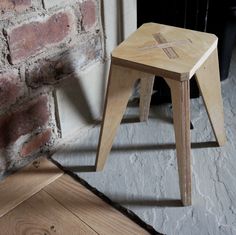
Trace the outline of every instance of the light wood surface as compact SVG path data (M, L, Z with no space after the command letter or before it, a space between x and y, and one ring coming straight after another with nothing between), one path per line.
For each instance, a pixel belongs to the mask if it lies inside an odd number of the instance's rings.
M5 235L31 235L35 234L50 235L56 234L57 235L78 235L82 234L87 235L93 235L98 234L92 229L87 225L66 209L59 203L44 191L40 191L31 198L27 200L21 204L14 210L9 213L5 216L0 219L0 234Z
M206 33L159 24L153 23L148 23L143 25L115 49L112 53L112 60L113 64L121 65L127 67L161 76L179 80L188 80L194 75L196 71L217 46L217 37L212 34ZM165 43L169 42L173 45L169 48L154 47L158 43ZM161 37L162 41L157 42L155 35L161 32Z
M224 125L224 120L223 103L221 93L221 88L219 72L218 55L216 48L204 64L199 69L196 73L196 79L203 98L208 115L217 141L219 146L223 146L226 141L226 137Z
M60 178L43 189L48 193L66 208L83 221L99 234L105 234L109 235L112 234L116 235L143 234L150 234L147 232L116 210L92 193L66 175L65 175Z
M139 77L139 72L129 69L120 67L115 65L111 65L108 84L106 99L104 109L103 119L100 134L98 149L96 161L96 171L102 170L105 164L107 157L110 152L115 135L121 121L124 113L135 82Z
M154 81L155 77L154 75L150 75L146 78L141 78L140 85L140 101L139 105L140 109L140 120L141 122L149 120L148 119L149 112L150 108L150 105L153 88Z
M40 164L34 164L37 169L31 166L25 168L0 183L1 192L0 197L1 206L3 206L4 214L0 219L0 235L29 235L34 234L51 235L55 234L62 235L73 234L77 235L84 234L118 235L141 234L149 234L145 230L98 197L68 175L64 175L56 166L46 159L41 159ZM23 197L16 191L21 188L25 189L19 193L23 193ZM48 176L50 171L50 181L42 175ZM3 202L10 206L7 211ZM13 203L8 204L11 198ZM19 201L15 200L19 196ZM40 177L37 175L40 171ZM37 174L34 173L36 170Z
M110 74L109 81L108 90L98 150L96 166L97 170L101 170L104 166L105 162L110 151L115 134L124 112L135 78L132 74L136 74L140 71L150 74L164 77L170 87L173 107L173 114L175 134L181 198L184 205L191 205L191 166L190 143L190 110L189 81L196 72L198 82L210 119L217 140L219 145L223 145L226 139L225 135L222 100L220 87L218 57L217 56L217 37L211 34L169 26L153 23L147 23L142 26L112 52L112 67L117 68ZM142 79L141 86L140 109L140 120L147 120L151 95L153 81L149 76L149 79Z
M175 135L177 158L179 177L179 181L181 197L183 205L187 206L191 204L191 155L190 151L191 147L190 142L190 106L189 85L189 81L185 81L181 82L170 79L165 78L165 80L169 86L171 90L172 103L173 111L173 115Z
M41 158L27 167L20 171L8 177L0 183L0 217L8 212L22 202L41 190L43 187L52 182L64 173L59 169L52 163L45 158Z

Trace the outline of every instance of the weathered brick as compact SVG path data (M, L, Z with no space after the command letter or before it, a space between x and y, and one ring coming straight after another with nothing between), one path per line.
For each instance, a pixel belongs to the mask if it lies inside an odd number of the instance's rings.
M51 129L47 129L47 130L41 133L40 133L32 138L31 140L24 144L20 152L20 155L23 157L25 157L29 155L33 154L33 153L38 151L49 142L51 135L52 134Z
M96 3L92 0L87 0L82 3L80 9L81 7L82 21L82 26L84 30L88 30L96 23L97 19L97 12Z
M15 142L19 137L26 134L31 133L38 128L45 126L49 120L49 115L50 115L48 107L48 101L47 96L40 96L40 97L28 103L24 107L17 111L10 114L7 114L0 117L0 148L5 148L10 144Z
M23 95L24 91L24 87L18 75L17 71L10 71L12 72L7 72L0 74L0 109L2 109L6 108L11 105L15 103L19 97L20 98Z
M70 14L61 12L53 15L45 21L39 22L41 21L32 22L16 27L7 31L7 39L10 51L10 62L14 64L29 57L38 53L44 49L48 46L59 43L68 36L71 30L69 29L72 27L72 23L70 19Z
M80 43L79 45L66 52L62 54L47 60L42 60L38 61L35 65L30 66L26 71L26 76L27 84L31 87L37 88L43 84L54 84L59 80L72 73L76 70L80 70L95 61L99 60L102 56L102 46L100 36L96 35L97 36L90 37L85 41Z
M1 0L0 3L0 11L10 11L8 10L22 11L30 7L31 5L31 0Z

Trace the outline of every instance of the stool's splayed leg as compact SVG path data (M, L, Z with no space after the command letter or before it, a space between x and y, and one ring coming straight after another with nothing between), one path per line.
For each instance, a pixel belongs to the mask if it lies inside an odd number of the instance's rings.
M179 181L181 197L182 201L185 206L191 205L191 157L190 152L191 148L190 135L190 108L189 85L189 80L183 81L182 82L170 79L165 79L169 86L171 90L172 103L173 109L173 114L175 134L177 158L179 177Z
M215 49L203 65L200 67L196 73L196 79L203 98L208 115L217 141L219 146L223 146L226 142L226 138L224 124L224 120L223 105L221 93L221 88L219 72L218 59L217 49Z
M140 111L140 120L141 122L149 120L148 119L148 118L150 107L151 99L153 88L154 81L155 77L154 75L147 75L150 77L142 78L141 77L140 86L141 84L140 91L140 105L139 103Z
M130 69L119 67L121 66L111 65L110 71L107 91L105 104L102 124L100 134L98 149L96 160L96 170L99 171L103 169L107 158L110 152L117 129L121 121L127 105L130 96L131 96L133 87L135 82L138 78L136 72Z

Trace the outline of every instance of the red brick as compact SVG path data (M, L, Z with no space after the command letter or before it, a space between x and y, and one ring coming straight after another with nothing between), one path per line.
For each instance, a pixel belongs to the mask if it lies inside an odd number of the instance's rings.
M82 27L86 30L90 29L96 22L97 17L96 12L97 14L97 10L95 2L92 0L88 0L84 2L81 5L82 23Z
M46 96L42 96L37 99L32 101L25 105L25 107L13 113L4 115L0 119L0 148L6 147L10 144L15 142L20 136L30 133L40 127L44 127L47 123L49 119L48 100Z
M7 107L15 103L19 97L23 95L24 88L22 83L17 73L18 72L5 72L7 73L0 74L0 109L6 108Z
M51 134L51 129L47 129L47 130L35 136L28 142L24 144L20 152L20 155L23 157L27 156L34 153L35 152L39 151L42 147L46 145L49 141L52 133Z
M54 15L49 18L45 21L41 22L40 21L32 22L20 26L7 31L7 38L10 51L10 62L14 64L29 57L38 53L47 47L53 44L57 44L67 37L70 31L71 23L69 14L60 12Z
M22 11L30 7L31 5L31 0L1 0L0 3L0 11L7 11L11 10Z

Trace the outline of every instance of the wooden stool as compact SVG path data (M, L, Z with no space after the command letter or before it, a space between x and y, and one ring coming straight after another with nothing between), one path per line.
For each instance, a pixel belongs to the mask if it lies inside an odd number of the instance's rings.
M191 171L190 140L190 112L189 79L195 74L214 132L218 145L222 146L226 141L224 126L224 119L219 74L217 48L217 37L211 34L179 28L153 23L148 23L143 25L126 40L122 43L113 51L108 84L105 106L96 161L96 170L102 170L112 146L113 140L124 113L136 79L141 79L140 110L140 121L147 120L148 116L151 97L152 88L155 75L163 77L167 83L171 90L177 157L181 198L184 205L191 205Z

